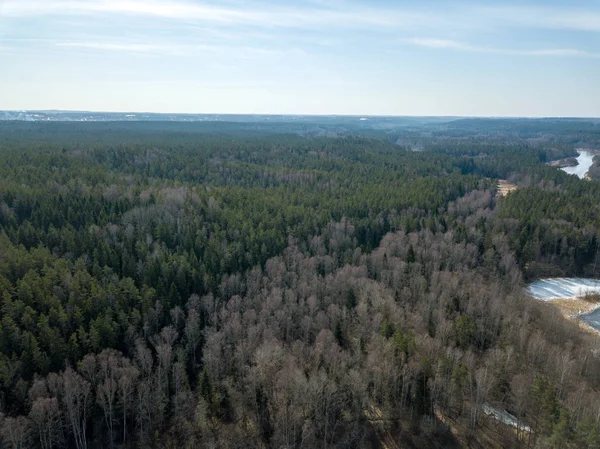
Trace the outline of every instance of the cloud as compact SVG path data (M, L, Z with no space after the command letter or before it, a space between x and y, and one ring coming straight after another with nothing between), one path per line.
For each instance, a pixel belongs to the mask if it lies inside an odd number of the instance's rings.
M152 16L177 19L201 19L211 22L233 22L258 20L258 17L251 13L204 4L187 2L172 2L151 0L147 1L131 0L120 1L114 0L76 1L12 0L4 0L3 15L19 17L24 16L63 15L76 15L96 13L128 14Z
M418 46L440 49L449 49L464 50L475 51L474 47L469 46L453 40L440 39L432 38L411 38L409 39L403 39L404 42Z
M599 58L600 54L592 53L583 50L564 48L536 49L531 50L499 48L472 45L467 43L451 40L432 38L412 38L401 40L405 43L412 45L434 49L446 49L460 51L494 54L524 56L551 56L578 57Z
M537 50L525 50L521 51L515 50L506 50L515 54L529 55L536 56L572 56L589 57L598 58L600 55L582 50L574 49L541 49Z
M189 54L200 50L187 46L195 40L219 46L225 41L236 40L243 44L251 43L260 54L258 47L282 51L285 42L298 47L345 45L355 36L368 37L365 33L393 35L435 34L456 37L475 42L475 38L482 30L522 28L550 28L600 31L600 14L596 13L592 3L590 11L568 10L538 6L510 6L489 7L474 3L457 2L439 3L437 8L425 8L419 3L408 6L374 6L370 3L344 0L308 0L285 3L269 4L264 1L172 0L3 0L0 18L40 18L47 23L56 22L47 20L47 16L83 23L78 27L65 27L66 31L78 29L70 35L54 30L55 36L71 42L65 46L111 51L125 51L138 53ZM526 49L501 48L501 43L491 47L470 44L459 40L432 38L411 38L403 40L407 44L429 48L505 55L579 57L598 58L591 46L589 51L571 48L561 48L560 44L555 44L557 48ZM95 38L84 24L113 27L119 19L130 31L137 27L141 35L147 35L147 30L160 27L168 38L181 41L166 45L155 35L146 37L159 45L143 42L103 42L102 38L112 39L108 29L95 30ZM200 32L192 36L193 28Z
M548 7L516 6L494 7L482 8L481 12L507 24L531 28L561 29L594 32L600 31L600 12L597 7L594 10L594 3L590 2L591 9L587 10L581 10L574 7L566 8Z
M187 44L181 43L159 44L131 42L103 41L73 41L69 42L55 42L56 47L85 49L112 52L123 52L152 55L191 56L206 55L206 54L223 56L228 58L251 59L268 56L287 56L291 55L295 57L306 56L302 50L293 48L284 51L259 47L231 45Z
M56 46L61 47L81 48L114 51L120 51L142 53L177 53L179 49L178 47L170 47L158 45L145 44L125 43L99 42L61 42L56 44Z
M427 23L439 25L447 20L437 15L413 11L391 10L368 7L358 4L345 4L342 8L338 2L331 4L305 4L301 7L281 7L265 4L258 4L233 7L227 7L211 3L176 0L172 1L160 0L99 0L91 1L61 0L55 1L33 0L5 0L2 12L7 17L22 17L52 15L124 14L209 23L239 25L251 25L267 27L284 27L295 28L318 27L326 25L338 28L361 28L377 26L394 27L417 27Z
M421 27L452 29L479 28L491 26L514 26L530 28L568 29L586 31L600 31L600 11L593 2L585 9L538 6L507 5L490 7L473 2L441 3L434 9L416 5L400 7L377 7L355 1L335 0L309 0L294 2L295 6L280 6L258 1L228 3L203 0L40 0L4 0L1 11L4 16L17 17L52 15L123 14L219 24L250 25L269 27L313 28L326 25L337 28L349 28L384 27L388 29L416 29Z

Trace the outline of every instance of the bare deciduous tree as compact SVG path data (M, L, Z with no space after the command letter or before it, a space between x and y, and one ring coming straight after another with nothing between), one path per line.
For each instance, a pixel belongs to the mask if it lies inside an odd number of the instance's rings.
M63 394L62 398L66 411L68 422L71 428L77 449L87 449L88 441L86 436L88 415L91 402L91 384L69 367L63 374Z
M11 417L6 417L3 421L0 430L3 440L13 449L25 449L27 446L27 439L30 422L26 417L20 416L15 418Z
M127 417L130 410L132 398L136 385L137 380L139 376L139 370L126 359L127 361L120 371L119 375L118 384L119 390L118 390L122 408L123 418L123 443L127 443Z
M57 398L45 398L39 397L33 403L29 415L32 425L35 430L40 446L44 449L51 449L58 439L60 422L59 419L60 412Z

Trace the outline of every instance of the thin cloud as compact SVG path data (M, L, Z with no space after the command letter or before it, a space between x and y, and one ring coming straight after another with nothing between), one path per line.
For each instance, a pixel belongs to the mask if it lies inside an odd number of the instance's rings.
M70 42L58 42L54 44L57 47L93 50L113 52L123 52L154 55L193 56L203 54L207 54L233 57L243 59L249 59L264 56L270 56L274 55L279 56L292 55L296 57L306 55L306 53L300 49L291 48L285 51L260 47L198 44L178 44L174 43L165 45L161 44L123 42L99 41L72 41Z
M61 47L81 48L101 50L146 53L169 52L176 52L179 47L170 47L146 44L121 43L99 42L62 42L55 45Z
M3 14L9 17L21 17L51 15L124 14L228 25L250 25L266 27L312 28L326 25L338 28L361 28L381 26L388 27L408 27L415 28L427 24L439 26L452 23L438 15L413 11L389 10L352 4L336 9L314 5L304 4L304 7L274 7L270 5L247 7L224 7L209 3L182 1L148 0L149 1L133 0L118 1L114 0L82 1L66 0L53 1L32 0L5 0Z
M446 49L459 51L476 52L481 53L523 56L552 56L575 57L581 57L598 58L600 55L582 50L574 49L564 49L560 48L552 49L535 49L531 50L498 48L472 45L458 41L432 38L412 38L408 39L404 39L403 42L411 45L435 49Z
M528 29L534 27L565 28L589 31L600 31L600 14L593 11L563 11L555 8L508 6L494 8L464 3L445 4L435 11L419 9L418 5L399 7L379 7L341 0L308 0L289 6L275 6L260 2L228 2L219 3L209 0L4 0L0 14L9 20L16 17L31 18L48 16L95 22L106 25L120 19L132 26L154 20L156 24L167 29L172 26L195 28L206 35L193 38L220 45L223 40L236 40L259 47L279 47L286 41L296 46L342 44L350 39L349 33L336 35L340 30L357 30L368 32L406 35L439 33L474 41L478 31L485 29L522 27ZM408 44L435 49L511 55L599 58L598 49L590 47L589 51L570 48L545 48L528 50L497 47L485 47L454 40L431 38L413 38L403 40ZM151 54L189 54L200 50L186 47L186 42L178 42L182 45L158 45L135 42L131 43L95 42L103 37L110 39L110 34L98 38L87 35L87 30L73 35L58 34L62 40L82 40L67 46L110 51L123 51ZM174 39L189 40L183 35ZM260 54L262 50L258 48L252 53ZM248 52L241 52L241 57L247 57Z
M404 39L404 42L418 46L437 49L448 49L465 50L474 51L475 48L461 43L456 41L443 39L429 38L411 38L409 39Z
M594 53L590 53L586 51L574 49L539 49L541 50L519 51L515 51L514 50L515 54L519 54L537 56L574 56L587 57L598 58L600 55Z
M264 3L249 2L224 5L216 2L183 0L55 0L5 0L1 11L4 16L17 17L52 15L116 14L142 16L227 25L249 25L267 27L313 28L327 25L336 28L349 28L422 29L426 27L433 29L470 29L513 26L529 28L567 29L596 32L600 30L600 11L592 4L586 9L581 9L515 5L490 7L463 3L455 3L435 11L417 6L407 7L378 7L340 0L309 0L293 6L279 7Z
M563 8L549 7L516 6L494 7L482 8L480 12L505 23L530 28L562 29L595 32L600 32L600 11L591 4L592 10L579 10L572 8L567 9Z
M3 15L18 17L53 15L81 15L98 13L127 14L159 17L177 19L200 19L210 22L250 22L260 20L256 14L237 10L218 7L213 5L196 3L156 1L157 0L143 1L136 0L132 1L100 0L94 1L54 1L32 0L4 0Z

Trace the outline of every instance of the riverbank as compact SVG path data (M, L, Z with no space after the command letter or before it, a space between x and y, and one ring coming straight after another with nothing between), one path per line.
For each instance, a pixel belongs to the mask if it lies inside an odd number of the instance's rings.
M584 330L596 335L600 335L600 330L596 325L596 327L584 318L591 315L600 309L600 304L596 303L590 302L582 298L571 298L569 299L556 299L550 301L561 313L565 318L574 321Z
M566 278L552 278L539 280L531 284L526 290L527 294L535 299L551 303L555 306L566 319L576 321L581 328L596 335L600 335L600 322L594 313L600 308L600 304L598 296L600 293L600 280L592 279Z
M576 160L577 164L574 166L569 166L559 168L569 174L573 174L577 176L583 180L591 167L592 167L595 154L589 151L585 150L578 149L579 154Z
M573 157L568 157L570 158L561 159L549 162L547 164L553 167L560 168L569 167L573 167L578 165L577 158Z
M569 174L576 174L580 179L595 180L600 180L600 161L596 161L596 156L600 155L600 150L596 149L588 149L578 148L578 157L571 157L547 162L547 165L560 169Z

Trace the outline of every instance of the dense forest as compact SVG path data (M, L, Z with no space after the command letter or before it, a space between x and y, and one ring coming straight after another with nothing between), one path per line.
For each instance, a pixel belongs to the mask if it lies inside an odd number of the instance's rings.
M597 338L522 292L527 282L546 276L600 276L600 183L579 179L545 163L574 155L579 145L600 147L600 123L460 120L401 128L344 129L341 125L271 124L149 122L65 123L0 122L0 436L4 448L124 448L145 447L274 448L489 447L600 448L600 356ZM516 428L502 423L485 412L490 407L505 410L520 420ZM519 188L505 197L497 195L497 179L507 179Z

